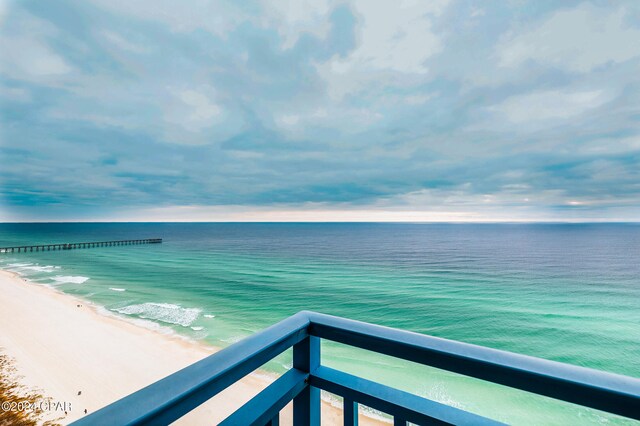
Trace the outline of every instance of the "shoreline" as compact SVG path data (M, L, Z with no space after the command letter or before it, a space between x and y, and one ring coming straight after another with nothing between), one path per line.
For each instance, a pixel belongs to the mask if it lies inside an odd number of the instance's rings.
M85 409L91 413L174 372L218 351L219 349L174 333L165 333L142 326L113 314L101 313L100 306L53 288L27 281L17 273L0 269L0 351L11 358L21 385L37 390L52 401L72 404L66 415L63 410L44 413L42 420L54 420L66 424L83 417ZM265 372L259 370L252 373L180 419L175 423L186 425L212 424L222 420L276 379ZM342 424L342 409L323 399L322 404L323 424ZM360 420L363 424L387 424L361 413ZM281 413L281 421L291 423L291 403Z

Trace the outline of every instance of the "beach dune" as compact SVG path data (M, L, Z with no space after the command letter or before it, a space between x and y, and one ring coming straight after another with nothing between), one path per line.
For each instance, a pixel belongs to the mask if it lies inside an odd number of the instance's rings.
M21 384L38 390L54 402L71 404L67 412L54 410L45 414L44 419L58 419L61 424L66 424L94 411L193 363L215 352L215 348L145 328L121 319L101 314L85 301L44 286L30 283L10 272L0 270L0 350L13 359ZM179 420L177 424L214 424L223 419L269 384L270 379L262 374L248 376ZM341 410L323 401L323 424L342 424ZM283 424L291 424L291 406L281 414ZM362 416L362 424L377 424L375 420Z

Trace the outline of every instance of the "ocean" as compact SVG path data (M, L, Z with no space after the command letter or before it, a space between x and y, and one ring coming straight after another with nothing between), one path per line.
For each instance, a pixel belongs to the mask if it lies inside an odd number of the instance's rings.
M104 312L223 348L303 309L316 311L640 378L640 224L404 224L146 223L59 224L0 224L0 246L161 237L163 244L0 255L0 268L18 272L36 285L46 285L83 298L101 307ZM636 424L618 417L341 345L328 343L322 346L324 364L511 424ZM268 372L280 373L290 366L290 356L284 355L264 367Z

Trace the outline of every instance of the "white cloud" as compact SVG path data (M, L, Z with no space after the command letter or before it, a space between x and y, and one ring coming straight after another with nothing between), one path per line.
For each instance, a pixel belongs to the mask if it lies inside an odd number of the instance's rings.
M428 101L433 97L433 94L418 94L416 95L410 95L405 97L404 100L405 103L411 105L420 105L424 104Z
M265 0L262 2L266 17L265 21L267 25L277 29L283 39L283 48L287 49L293 47L302 33L310 33L320 38L325 38L330 29L330 24L328 18L331 7L336 2L329 0L299 0L295 1L281 0Z
M44 81L70 73L73 69L61 56L57 54L47 45L46 40L53 38L57 35L57 30L52 25L45 21L28 14L23 14L18 17L21 23L19 31L10 35L4 27L0 27L0 44L2 48L2 56L0 60L0 72L12 78L29 81Z
M26 102L31 101L32 98L30 92L25 89L21 88L0 86L0 100L9 100L19 102Z
M473 18L484 16L486 13L484 9L476 7L472 7L470 13L470 17Z
M284 114L277 119L277 122L281 125L286 127L291 126L295 126L298 122L300 117L298 115L292 114Z
M345 67L362 66L366 68L370 68L412 73L426 73L425 60L442 49L441 41L436 34L432 32L432 18L441 14L447 1L427 2L415 0L398 2L363 0L355 0L356 13L360 15L362 22L359 46L345 62L338 62L334 67Z
M623 138L614 138L616 137L597 139L582 143L576 147L577 152L588 154L604 155L615 154L622 154L631 152L640 151L640 136L634 136Z
M168 122L179 125L186 130L193 131L198 131L205 127L212 126L212 119L220 115L222 111L221 107L216 104L210 96L204 94L204 91L210 91L210 89L202 89L198 90L190 89L177 89L167 88L172 98L164 103L165 112L164 119Z
M547 120L561 120L576 116L602 105L611 98L602 90L567 92L568 91L546 91L523 95L514 96L509 98L499 105L490 109L502 114L513 123L523 123Z
M361 132L374 124L383 118L384 115L374 109L364 108L354 108L341 106L337 106L329 110L323 108L319 108L304 112L281 114L275 118L276 126L288 136L292 138L302 137L306 134L313 133L318 129L325 129L327 128L339 130L341 134L353 134Z
M63 75L69 73L72 69L62 58L53 52L46 46L37 40L18 37L14 38L2 38L2 45L10 47L3 49L3 57L1 68L3 73L18 79L29 79L29 77L43 77Z
M382 206L362 207L358 208L350 205L335 205L320 203L305 203L301 205L286 205L263 207L230 205L220 206L206 206L198 205L151 208L134 211L121 212L115 221L162 221L168 218L172 221L201 221L226 222L230 221L247 222L365 222L369 221L380 222L413 222L472 221L477 220L477 215L472 212L464 211L452 211L441 209L432 209L402 210Z
M81 121L88 122L98 127L119 127L129 129L135 127L131 125L130 121L124 118L107 114L94 113L90 112L83 112L78 109L73 110L61 109L54 109L47 112L47 117L56 120L62 120Z
M9 0L0 0L0 25L2 25L7 16L8 4Z
M129 40L115 32L109 31L103 31L102 35L107 41L110 45L120 50L129 52L137 54L145 53L150 50L144 45L135 43Z
M578 72L587 72L597 67L611 62L620 63L640 55L640 29L631 27L627 21L627 12L624 8L612 9L597 8L587 4L583 4L573 9L560 11L541 24L521 33L512 34L503 40L498 47L499 64L506 67L517 66L530 60Z
M222 36L237 25L242 19L233 3L218 1L213 2L208 0L192 0L187 4L178 1L168 0L131 1L127 0L93 0L94 4L118 14L130 16L138 19L165 23L173 32L190 32L200 29Z
M174 87L167 87L165 97L162 101L163 115L161 123L162 132L161 137L166 142L189 145L199 145L220 142L238 133L242 128L244 124L242 117L237 114L233 114L218 101L215 89L207 85L202 86Z
M449 1L445 0L428 2L414 0L398 2L391 2L380 0L354 0L353 9L358 18L357 47L346 58L335 56L326 63L318 64L318 70L327 82L332 97L339 98L364 86L371 84L378 84L382 81L394 84L401 84L407 80L400 75L411 74L422 76L428 71L425 61L433 55L441 51L443 47L440 38L432 31L432 20L441 14Z
M207 96L199 92L192 90L184 90L177 94L178 98L185 104L191 108L187 116L190 122L198 124L206 123L213 118L217 116L221 113L221 108L217 105Z

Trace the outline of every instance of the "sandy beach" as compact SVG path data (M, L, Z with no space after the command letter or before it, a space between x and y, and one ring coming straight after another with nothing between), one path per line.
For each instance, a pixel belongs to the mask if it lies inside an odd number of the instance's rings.
M64 411L51 411L44 419L56 419L64 425L85 415L84 410L90 413L215 352L215 348L145 328L114 316L103 315L87 302L44 286L31 283L10 272L0 270L0 351L13 359L21 384L39 391L54 402L70 403L71 407L65 415ZM266 375L250 375L176 422L177 424L196 425L216 423L223 419L269 384L270 380ZM323 424L342 424L341 410L323 401ZM291 407L287 407L281 414L282 424L291 424ZM379 423L361 415L362 425Z

